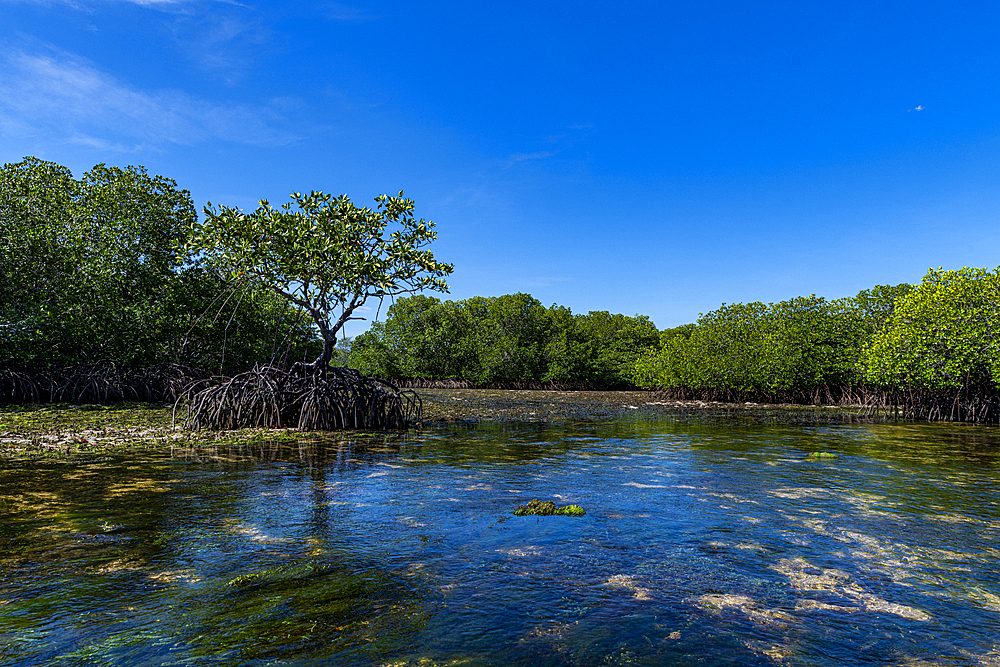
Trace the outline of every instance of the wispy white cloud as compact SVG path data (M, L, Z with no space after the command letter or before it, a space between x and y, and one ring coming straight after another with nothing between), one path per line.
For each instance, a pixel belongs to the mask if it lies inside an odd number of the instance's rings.
M514 276L511 280L511 285L519 289L525 289L529 290L553 287L558 284L567 282L571 280L569 276L553 275L525 275L516 270L512 270L509 275Z
M120 151L168 145L193 145L212 140L267 146L284 145L297 140L296 134L281 127L288 124L280 111L290 107L288 99L265 105L219 104L175 90L147 91L139 90L100 70L89 62L73 55L50 50L46 53L8 52L0 57L0 130L8 135L62 141Z
M46 8L62 7L88 15L99 25L107 7L113 4L135 5L140 13L154 16L158 25L164 25L170 31L179 50L189 59L213 74L230 83L240 79L259 64L261 55L266 54L265 45L276 43L275 32L262 12L236 0L0 0L0 6L4 3L19 3L36 5ZM92 25L89 29L98 30L98 25Z
M64 7L69 9L86 13L93 13L92 9L85 1L69 0L0 0L0 5L7 4L23 4L34 5L45 8Z
M255 67L270 50L268 45L274 42L275 31L261 21L261 17L238 8L226 8L220 11L204 12L184 12L175 16L169 25L177 45L187 58L216 75L221 75L229 84L238 80Z
M556 155L559 151L536 151L538 152L526 153L518 153L510 155L504 163L504 167L509 167L521 162L537 160L542 160Z
M68 143L97 149L102 152L111 153L138 153L147 147L143 144L128 144L120 142L111 142L84 134L78 134L67 139Z
M375 20L379 18L371 9L353 6L337 2L329 2L320 5L319 10L326 18L337 21L360 22L365 22Z
M574 147L587 137L595 126L587 124L585 125L574 125L566 126L565 131L557 134L552 134L541 137L541 141L554 147L546 150L510 154L507 158L496 163L503 169L507 169L521 163L544 160L562 154L562 159L566 160L567 154L572 153Z
M179 4L184 0L118 0L142 6L158 6L175 5Z
M0 4L27 4L48 7L61 6L80 11L91 13L95 12L99 4L108 4L108 2L123 2L148 7L158 6L162 8L166 6L178 6L182 4L192 2L197 0L82 0L0 0Z
M0 3L7 3L12 4L17 3L50 6L60 5L84 11L94 11L99 5L120 2L161 9L176 8L186 5L192 5L198 3L205 3L206 0L0 0ZM207 0L212 2L244 6L234 0Z

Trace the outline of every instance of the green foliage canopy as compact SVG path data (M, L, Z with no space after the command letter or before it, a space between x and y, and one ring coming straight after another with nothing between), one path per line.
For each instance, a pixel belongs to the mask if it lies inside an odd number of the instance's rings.
M172 275L173 243L196 215L188 194L169 179L149 176L142 167L117 168L98 165L76 181L65 167L31 157L0 169L0 223L4 227L0 247L0 308L8 335L7 358L89 359L110 358L120 359L153 354L149 337L155 337L173 295L163 284Z
M290 329L296 329L290 340L298 348L307 343L308 329L296 325L296 313L281 300L262 292L243 292L233 299L231 286L214 274L192 263L180 270L174 265L176 248L185 244L187 231L198 217L188 192L166 177L150 176L142 166L121 168L98 165L76 180L67 168L34 157L0 167L0 363L23 365L60 365L112 360L139 366L175 362L200 367L245 364L248 357L270 354Z
M313 190L310 194L292 193L292 201L274 209L265 199L251 215L233 207L204 207L205 219L191 223L185 251L196 255L234 281L253 281L308 312L324 341L323 353L312 364L322 366L330 360L339 330L369 298L382 299L426 290L448 290L444 277L453 272L453 265L437 261L426 247L437 236L432 222L414 219L414 202L400 195L376 197L377 209L357 208L346 195L336 197Z
M771 304L758 302L727 305L701 316L697 323L663 331L658 347L649 348L638 357L632 368L632 378L639 387L681 387L693 389L732 389L748 392L770 393L826 385L841 385L859 381L867 362L863 352L867 344L892 315L897 300L911 289L908 285L874 287L851 298L830 301L814 295Z
M876 334L866 351L866 379L875 384L899 388L944 389L980 385L1000 387L1000 347L996 336L1000 333L1000 269L964 268L960 270L931 269L918 287L900 298L885 327Z
M460 301L444 301L420 295L397 300L389 310L385 321L375 323L369 331L353 340L350 364L369 374L390 378L461 379L477 384L532 382L568 382L610 387L631 386L627 373L632 363L644 348L656 342L659 334L646 316L629 317L601 311L576 316L567 308L556 306L547 308L528 294L519 293L494 297L475 297Z

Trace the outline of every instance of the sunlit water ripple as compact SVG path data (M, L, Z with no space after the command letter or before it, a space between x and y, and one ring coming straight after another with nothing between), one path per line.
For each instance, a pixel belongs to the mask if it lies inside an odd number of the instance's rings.
M1000 484L1000 438L992 428L918 425L778 425L663 418L602 423L444 426L388 443L359 440L326 445L274 444L191 451L73 465L8 463L0 472L0 664L150 664L541 665L1000 665ZM513 517L513 507L536 497L585 507L586 517Z

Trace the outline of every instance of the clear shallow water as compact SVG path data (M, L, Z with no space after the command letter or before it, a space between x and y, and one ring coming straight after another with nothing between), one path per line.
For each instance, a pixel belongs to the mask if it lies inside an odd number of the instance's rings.
M537 665L1000 665L1000 434L993 428L919 425L787 425L740 420L663 417L600 423L448 426L397 440L188 450L79 464L0 464L0 481L0 664L150 664ZM533 498L583 505L588 515L581 517L512 517L513 507ZM820 450L838 458L807 459Z

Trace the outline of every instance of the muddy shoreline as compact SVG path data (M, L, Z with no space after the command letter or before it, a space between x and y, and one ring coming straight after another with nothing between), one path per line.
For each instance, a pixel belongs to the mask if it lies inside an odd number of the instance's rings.
M726 403L691 400L665 400L653 391L570 391L548 390L434 389L416 390L423 401L425 423L456 420L536 422L601 419L614 419L629 414L685 414L697 412L703 414L743 416L764 412L778 412L790 415L852 415L857 412L857 407L827 406L807 406L791 404Z
M357 431L321 433L286 429L243 429L232 431L185 431L173 424L171 407L160 404L131 403L108 406L55 404L0 407L0 458L69 458L139 449L209 444L273 441L332 441L375 435ZM416 389L423 402L424 426L453 422L520 422L537 423L644 418L746 419L802 423L811 422L827 423L856 420L856 408L803 406L797 405L732 404L698 401L663 400L654 393L641 391L577 391L466 389Z

